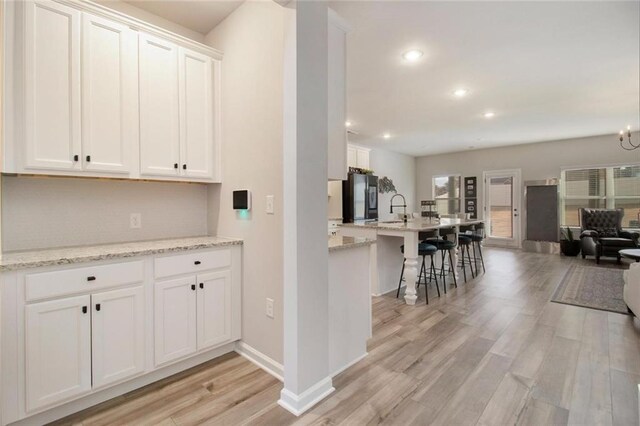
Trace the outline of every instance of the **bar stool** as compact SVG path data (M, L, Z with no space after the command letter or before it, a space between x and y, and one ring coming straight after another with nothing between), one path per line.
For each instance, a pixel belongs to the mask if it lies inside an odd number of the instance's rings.
M483 269L483 273L487 272L486 271L483 258L482 249L482 244L481 244L484 239L484 230L485 228L483 223L478 223L480 224L465 226L461 226L460 229L461 233L464 233L464 236L471 238L472 242L473 258L473 263L475 267L476 271L477 276L479 271L478 267L478 263L480 263Z
M461 265L463 272L465 283L467 282L466 270L465 259L465 251L467 256L468 260L469 267L471 272L472 278L475 278L472 261L470 255L470 247L472 243L472 239L468 236L464 235L458 235L458 245L460 249L461 259L462 262Z
M437 275L434 262L434 255L437 251L435 246L423 243L418 244L418 255L422 257L422 262L418 278L418 282L416 288L417 289L422 281L422 277L424 277L426 304L429 303L428 295L426 261L426 256L430 256L431 260L429 271L429 283L433 277L434 282L435 281L438 297L440 297L440 292L437 280ZM403 258L403 263L396 296L397 299L399 296L400 290L403 279L405 266ZM401 251L404 255L404 244L401 247Z
M435 246L441 254L441 266L440 275L443 280L444 293L446 294L447 290L445 269L447 253L449 258L449 265L447 265L447 273L451 270L453 277L454 285L457 289L457 280L453 268L454 263L453 261L452 252L455 248L455 243L446 239L447 232L454 233L456 232L453 228L448 228L440 230L444 237L444 238L437 235L426 238L423 242Z

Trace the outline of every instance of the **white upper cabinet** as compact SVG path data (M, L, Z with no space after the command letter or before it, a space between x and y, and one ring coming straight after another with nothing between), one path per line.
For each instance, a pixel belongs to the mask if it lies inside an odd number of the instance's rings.
M212 59L206 56L183 48L180 51L179 63L180 99L180 126L181 166L183 175L202 178L213 178L214 150L213 127L214 123L212 85Z
M370 169L370 149L357 146L349 144L347 149L348 151L347 161L348 167L351 167L365 169Z
M139 49L140 55L139 66L140 114L140 149L141 175L174 176L179 175L180 151L179 103L178 90L179 86L178 73L178 46L167 41L145 34L139 34Z
M135 106L137 102L135 77L137 60L136 42L138 37L127 26L84 13L82 29L82 151L85 170L128 173L130 169L131 150L136 138Z
M4 2L7 25L0 28L6 43L3 78L5 107L2 111L4 130L2 172L75 176L118 177L209 182L220 182L219 80L221 54L208 46L176 36L159 28L111 12L102 6L82 1L25 0L14 2Z
M343 21L333 10L329 9L328 30L328 157L328 179L333 180L344 180L347 176L347 157L346 108L346 38L347 26Z
M54 2L37 0L24 3L25 10L24 105L25 109L24 126L24 168L46 170L80 170L80 140L80 35L81 15L80 11Z

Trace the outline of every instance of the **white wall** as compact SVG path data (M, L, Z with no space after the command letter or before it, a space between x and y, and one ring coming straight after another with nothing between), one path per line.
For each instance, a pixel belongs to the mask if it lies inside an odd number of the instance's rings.
M283 159L283 81L284 9L273 1L250 1L244 3L206 36L207 44L223 51L222 74L222 131L223 185L211 187L209 193L210 213L209 217L210 233L243 238L243 342L280 363L283 359L283 331L282 312L283 290L283 221L282 217ZM237 215L232 208L232 190L247 189L252 190L253 210L246 217ZM265 195L275 195L275 215L265 214ZM266 297L275 300L275 319L270 319L265 314Z
M407 213L419 211L419 206L416 208L416 158L411 156L394 152L378 149L372 149L370 153L370 167L378 178L381 179L385 176L392 180L398 193L405 196L407 204ZM396 218L396 213L402 213L402 209L398 208L394 209L394 215L390 214L390 201L394 193L388 193L384 194L379 194L379 220L390 220ZM396 197L393 204L402 204L401 198Z
M627 164L640 162L640 153L626 151L620 148L617 135L598 136L496 148L476 150L417 158L417 201L432 199L432 179L433 175L460 174L464 177L478 176L478 192L479 212L483 212L483 188L482 175L483 171L510 169L521 169L523 183L529 180L537 180L549 178L560 178L561 168L600 165ZM521 236L525 237L525 223L523 219ZM638 141L640 132L632 134L633 140ZM521 187L522 199L522 206L524 209L524 192Z
M69 178L26 177L2 176L2 207L3 251L25 250L66 246L109 243L203 235L207 235L207 186L199 184ZM129 229L130 213L141 213L143 226L139 229Z

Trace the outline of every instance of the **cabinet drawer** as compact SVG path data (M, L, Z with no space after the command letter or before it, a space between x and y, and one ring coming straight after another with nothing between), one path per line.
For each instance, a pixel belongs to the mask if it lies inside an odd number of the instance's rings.
M226 267L231 264L231 251L227 249L200 252L195 252L186 254L163 257L155 259L154 264L155 277L159 278L184 274L196 273L202 271L217 268Z
M41 273L27 274L25 278L26 292L26 300L29 301L72 294L85 291L92 291L117 286L136 283L144 281L144 270L143 261L134 261L114 264L94 266Z

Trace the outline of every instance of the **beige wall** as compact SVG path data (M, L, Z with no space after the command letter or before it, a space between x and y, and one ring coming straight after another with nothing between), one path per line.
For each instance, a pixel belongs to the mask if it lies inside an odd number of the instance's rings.
M119 12L166 30L199 42L204 43L206 37L202 34L156 15L134 6L135 5L118 0L93 0L95 2Z
M370 167L379 178L387 177L392 180L398 193L404 195L407 205L407 214L411 213L415 211L419 211L419 206L416 206L415 198L416 194L416 183L415 179L416 167L416 158L408 155L377 149L372 149L370 153ZM388 193L384 194L379 194L379 220L391 220L397 217L395 213L401 213L404 211L400 208L394 208L394 214L390 214L390 201L394 193ZM393 204L402 204L401 199L397 196Z
M549 178L560 178L561 168L601 165L640 163L640 153L636 152L631 153L620 148L616 134L591 137L487 149L471 150L463 152L421 157L417 159L416 179L417 183L417 202L432 198L432 177L437 175L460 174L464 177L471 176L478 176L478 198L481 213L483 210L483 190L482 175L484 171L511 169L521 169L522 181L537 180ZM523 219L521 235L524 237L525 224ZM636 133L631 136L637 141L640 135ZM521 187L523 207L524 209L524 195Z
M207 185L198 184L108 180L71 178L24 177L4 176L2 180L2 207L3 251L8 251L133 241L177 237L207 235ZM141 213L143 226L139 229L129 229L130 213Z
M283 171L283 82L284 16L288 11L271 1L251 1L243 4L206 36L207 43L225 53L222 68L222 91L223 185L211 187L209 191L210 214L209 218L210 232L243 239L243 341L281 364L283 359L283 331L282 312L283 290L283 221L282 217ZM247 216L238 215L232 208L232 190L248 189L252 192L253 208ZM275 215L265 213L265 195L275 195ZM275 319L268 318L265 314L266 297L274 300Z

